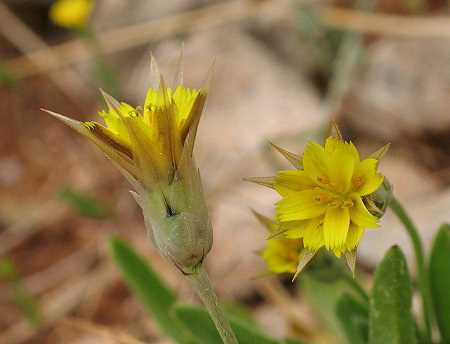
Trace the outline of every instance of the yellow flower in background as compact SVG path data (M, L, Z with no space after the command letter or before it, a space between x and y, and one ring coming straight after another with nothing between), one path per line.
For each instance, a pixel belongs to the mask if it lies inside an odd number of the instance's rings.
M272 273L295 273L294 279L304 266L299 263L305 262L305 260L311 253L303 247L302 239L294 238L287 238L280 234L280 224L254 211L253 214L266 229L269 235L265 247L260 254L266 263L268 271Z
M72 29L77 28L81 28L85 27L90 17L94 4L94 0L58 0L53 3L50 9L49 16L52 21L59 26Z
M387 145L370 157L365 159L361 159L358 151L352 143L343 140L336 126L335 135L327 138L323 146L313 141L308 142L302 157L275 146L297 169L279 171L276 177L258 178L249 178L249 180L275 189L282 197L276 204L276 220L279 224L279 235L286 239L301 239L305 249L311 253L305 256L310 260L314 253L323 247L332 252L338 257L345 255L348 264L353 271L357 247L366 228L378 228L380 219L371 212L375 206L372 195L382 186L384 177L377 172L378 161L387 150ZM300 259L299 265L304 266L307 262ZM291 251L290 247L286 244L286 251Z
M120 102L103 92L107 106L107 110L99 112L105 124L92 121L80 122L50 111L46 111L92 141L107 156L134 187L133 195L142 209L149 234L159 250L187 274L202 261L212 246L212 231L202 189L200 176L193 157L193 149L198 126L207 97L207 85L199 90L185 87L182 80L183 70L177 72L177 83L172 87L167 87L156 65L156 61L152 57L151 64L151 72L152 86L148 91L142 107L134 107L124 102ZM182 67L182 52L178 67Z
M301 240L289 239L283 237L269 238L266 245L262 253L262 256L266 263L269 271L276 273L294 273L296 272L299 260L299 255L302 248Z

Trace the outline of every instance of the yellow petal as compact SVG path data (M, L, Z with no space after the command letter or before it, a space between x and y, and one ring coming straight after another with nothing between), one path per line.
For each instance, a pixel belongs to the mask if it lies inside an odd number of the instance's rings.
M266 247L261 255L266 262L269 270L276 273L282 273L286 272L295 273L298 263L299 256L302 246L300 240L293 240L281 238L276 238L267 240Z
M303 243L306 248L310 250L316 251L320 249L325 244L324 239L323 231L323 227L321 224L322 218L317 218L319 219L311 220L310 224L307 229L303 231L302 235Z
M329 160L329 175L330 181L334 191L341 192L345 192L349 191L354 171L355 163L355 158L346 148L338 147L331 156Z
M372 193L379 188L383 181L384 177L376 172L378 160L371 158L362 161L356 166L352 182L353 186L353 191L357 192L359 195L364 196Z
M351 251L355 249L358 245L364 233L364 229L361 227L353 225L350 225L350 226L345 244L345 246L344 244L346 250Z
M352 223L358 226L365 228L374 228L378 227L378 219L368 211L362 200L360 196L356 195L352 199L354 205L350 209L350 216Z
M325 142L325 152L329 154L332 154L340 144L343 141L336 138L331 136L327 138Z
M350 222L350 217L348 208L335 207L327 209L324 220L323 229L325 246L330 249L337 248L341 246L345 243L349 228Z
M297 238L301 238L306 234L303 234L311 228L315 229L318 225L320 222L320 218L313 218L313 219L297 221L283 222L281 225L281 227L284 232L286 238L297 239Z
M279 172L275 179L275 189L283 196L287 196L295 192L302 191L307 189L311 189L314 185L313 181L309 178L306 172L302 170L284 170Z
M326 139L325 146L325 152L327 153L328 157L331 157L334 152L339 149L345 151L352 156L357 163L360 159L358 150L356 148L352 142L346 142L341 139L341 140L338 139L334 137L329 137Z
M327 155L326 155L323 147L316 143L312 141L310 141L307 146L303 155L303 165L304 169L307 174L313 181L318 183L322 185L324 180L326 185L326 179L328 179L328 168Z
M309 219L322 215L326 211L326 206L315 199L317 192L314 190L304 190L306 191L301 191L284 198L276 203L277 217L278 221L291 221Z

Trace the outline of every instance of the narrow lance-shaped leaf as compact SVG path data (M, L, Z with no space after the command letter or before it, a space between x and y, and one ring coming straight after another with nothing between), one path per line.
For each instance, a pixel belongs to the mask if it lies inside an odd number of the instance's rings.
M336 315L340 323L341 327L347 338L347 343L352 344L363 344L367 343L368 335L368 309L366 304L362 304L357 301L349 294L344 293L336 304Z
M192 333L200 343L211 344L222 344L222 341L211 319L206 311L201 308L190 306L178 305L174 308L177 318L188 328L192 331ZM266 336L249 327L240 321L234 319L230 319L231 326L235 333L240 344L280 344L284 342Z
M374 285L370 302L369 339L369 344L416 344L417 342L413 317L411 312L412 294L412 287L405 257L398 246L393 246L386 254L376 271Z
M450 344L450 224L443 224L440 228L434 242L430 259L430 266L429 270L431 291L437 323L440 331L442 342L444 344Z
M172 308L176 301L176 296L160 279L158 275L151 269L150 265L129 246L123 241L117 238L113 238L110 242L111 250L114 258L117 264L120 269L127 284L145 308L153 317L163 332L174 339L176 343L187 344L196 343L185 329L172 314Z

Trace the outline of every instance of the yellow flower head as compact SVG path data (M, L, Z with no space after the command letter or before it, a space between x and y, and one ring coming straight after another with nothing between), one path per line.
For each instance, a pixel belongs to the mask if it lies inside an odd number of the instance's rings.
M200 262L209 251L212 243L212 232L203 195L200 177L193 158L194 143L199 122L206 100L207 88L191 89L184 86L182 80L183 72L179 71L176 84L173 88L167 87L156 65L156 61L152 58L151 64L152 80L152 87L148 90L143 107L134 107L124 102L120 103L107 94L103 93L108 110L99 112L105 124L92 121L82 122L74 120L53 112L46 111L85 136L101 149L135 188L134 197L143 210L146 222L152 225L151 236L158 248L178 266L186 272ZM179 64L181 68L182 53Z
M254 211L254 215L267 230L269 235L265 248L261 252L262 257L266 263L268 271L272 273L295 273L294 278L300 273L303 268L313 256L310 251L305 249L303 243L302 239L294 238L287 238L282 235L283 233L280 229L280 224Z
M106 125L93 121L79 122L53 112L48 112L87 137L94 143L124 172L136 182L149 190L171 184L174 180L182 178L192 160L193 147L199 121L206 101L207 89L191 89L184 86L181 82L173 88L167 87L156 66L156 62L152 57L152 64L151 68L153 81L158 80L155 87L149 88L143 107L135 107L123 102L119 102L107 94L103 92L108 109L99 113Z
M306 250L316 253L321 247L325 247L339 257L344 254L349 264L353 270L356 248L366 228L378 228L378 217L374 216L367 208L368 203L372 208L374 204L371 197L383 182L384 177L377 172L378 160L387 151L387 145L371 157L361 160L358 150L351 142L344 142L336 126L336 135L328 137L323 146L313 141L308 142L302 158L281 148L275 147L298 169L279 171L276 177L260 178L250 178L249 180L275 189L283 197L276 204L276 219L286 239L301 239Z
M90 16L94 5L94 0L58 0L54 2L50 9L49 16L52 21L56 24L62 27L69 28L81 28L85 27Z

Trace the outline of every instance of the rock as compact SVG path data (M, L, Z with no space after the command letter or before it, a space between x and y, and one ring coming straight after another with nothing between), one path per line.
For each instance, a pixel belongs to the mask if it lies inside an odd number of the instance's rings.
M438 130L450 125L450 70L445 68L450 60L450 46L446 40L408 40L382 39L368 48L367 55L371 58L366 64L361 66L349 98L347 113L348 118L361 130L389 139L394 139L406 132L414 134L429 130Z

